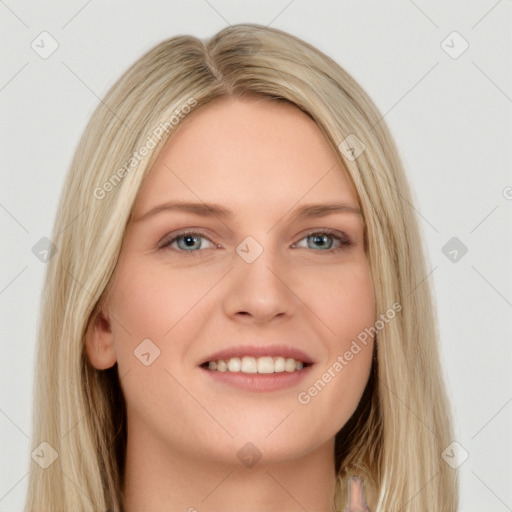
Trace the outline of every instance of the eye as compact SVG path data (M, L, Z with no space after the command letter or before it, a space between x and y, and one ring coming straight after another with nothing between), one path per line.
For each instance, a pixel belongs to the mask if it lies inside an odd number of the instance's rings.
M326 229L318 231L312 231L299 241L306 240L307 246L300 247L295 242L294 246L301 248L316 248L320 249L320 252L325 252L330 253L348 248L353 244L345 233L336 230ZM335 243L336 247L332 248ZM332 241L333 238L335 242Z
M212 242L203 234L199 232L184 231L180 233L176 234L169 238L165 238L159 248L160 249L173 249L182 252L197 253L199 249L205 249L204 245L201 240L207 240L211 244L210 248L218 246ZM177 245L177 249L173 246L173 245Z

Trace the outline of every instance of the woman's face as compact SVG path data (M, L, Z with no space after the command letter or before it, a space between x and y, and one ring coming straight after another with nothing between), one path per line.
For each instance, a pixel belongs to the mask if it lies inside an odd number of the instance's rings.
M363 240L364 226L355 192L316 123L294 106L275 102L223 98L191 113L164 149L139 193L127 230L116 270L116 277L103 316L90 324L86 340L90 362L100 370L117 363L127 407L129 442L140 443L140 448L197 460L234 464L263 457L260 463L294 459L318 449L333 454L334 437L355 411L368 379L372 359L373 339L353 350L356 337L375 321L373 288ZM298 371L290 361L285 371L263 372L282 369L283 360L295 356L296 360L313 363ZM237 361L229 356L262 356L243 360L245 372L236 372ZM226 214L214 214L205 205L218 205ZM218 364L216 372L202 365L212 359ZM329 210L324 206L336 203L345 208ZM195 203L195 207L179 207L178 203Z

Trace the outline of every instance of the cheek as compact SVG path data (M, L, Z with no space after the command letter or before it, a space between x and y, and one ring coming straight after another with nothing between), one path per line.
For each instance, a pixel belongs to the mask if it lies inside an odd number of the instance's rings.
M374 325L375 315L374 291L369 268L366 262L359 262L338 269L329 276L325 275L320 279L310 279L309 294L311 308L321 320L323 337L327 350L327 357L323 360L314 377L307 384L298 400L307 408L310 415L322 418L329 424L329 428L336 432L345 424L356 409L368 380L373 354L373 338L365 334L363 343L358 338L365 330Z
M156 286L150 276L140 272L123 278L121 285L112 298L115 305L113 309L118 321L121 325L114 325L116 341L128 338L134 343L145 338L158 339L171 327L173 306L176 299L171 288L163 286Z
M329 334L330 343L341 349L365 329L373 325L375 320L375 314L374 291L369 268L366 261L359 261L352 264L337 268L320 275L311 276L307 280L307 289L308 305L323 322Z
M211 275L204 278L191 281L190 276L185 272L152 269L148 266L140 265L126 266L120 270L118 281L112 295L113 310L120 325L114 324L116 338L122 340L128 337L135 345L146 338L163 341L176 324L181 321L211 286L214 281Z
M195 286L181 273L151 269L148 265L136 264L129 265L126 261L119 269L119 276L111 295L113 318L112 329L121 384L129 413L132 417L157 420L164 424L184 411L191 410L188 414L199 414L194 409L195 404L171 375L175 374L173 367L180 367L182 356L189 340L181 334L181 329L186 329L188 319L193 317L193 307L206 292L210 279L202 285ZM159 416L163 410L167 411L163 418ZM177 423L174 430L178 431L181 424ZM175 397L169 401L169 396Z

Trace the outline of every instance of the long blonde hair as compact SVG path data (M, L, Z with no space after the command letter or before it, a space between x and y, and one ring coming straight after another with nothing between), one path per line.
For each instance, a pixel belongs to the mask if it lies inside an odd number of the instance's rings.
M335 438L336 494L332 499L336 511L344 509L349 475L362 478L371 512L456 511L458 506L458 473L442 460L441 454L453 439L451 413L442 377L435 316L421 239L404 170L393 140L381 114L360 85L334 61L304 41L282 31L254 24L241 24L225 28L205 42L190 36L175 36L155 46L123 74L96 109L80 141L66 179L52 236L57 251L48 262L39 316L31 451L39 447L59 456L46 468L31 458L25 511L122 511L122 488L126 431L126 411L116 365L100 372L91 366L86 356L84 336L90 320L102 305L110 287L125 232L137 194L160 150L191 109L196 110L218 97L252 95L273 101L287 101L297 106L318 124L356 189L365 221L366 249L374 284L377 313L381 313L398 301L402 311L377 334L371 374L359 407ZM363 150L358 156L350 148L354 143Z

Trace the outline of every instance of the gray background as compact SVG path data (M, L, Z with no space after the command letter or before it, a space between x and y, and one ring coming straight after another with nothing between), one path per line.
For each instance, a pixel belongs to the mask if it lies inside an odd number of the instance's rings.
M385 2L353 1L263 1L195 0L186 2L86 1L33 2L9 0L0 2L0 113L1 146L0 221L2 240L0 272L0 512L21 510L26 490L30 439L31 396L37 314L45 264L32 253L32 247L43 237L50 235L62 184L78 139L99 99L134 60L163 39L183 33L207 38L230 23L250 22L273 26L297 35L331 56L359 81L379 107L395 137L414 192L418 216L428 251L429 277L436 293L444 373L456 416L455 461L459 465L461 479L461 511L512 511L512 445L511 319L512 315L511 249L512 217L512 79L511 38L512 4L511 0L459 2L397 0ZM49 36L39 36L46 30L59 45L53 55L39 55L52 48ZM455 246L444 244L456 236ZM459 56L466 40L469 47ZM463 256L461 243L469 250ZM422 411L410 411L421 418Z

